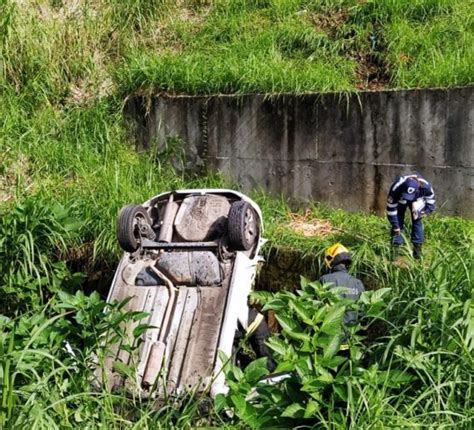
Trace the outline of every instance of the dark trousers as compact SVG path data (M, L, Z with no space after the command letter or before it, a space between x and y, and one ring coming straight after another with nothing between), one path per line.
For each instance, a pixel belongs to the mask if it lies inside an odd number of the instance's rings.
M421 218L414 220L411 211L410 211L412 223L411 236L411 240L413 244L422 244L424 241L424 233L423 226ZM403 232L404 226L405 215L408 205L402 205L398 204L397 212L398 222L402 233ZM402 234L393 236L393 245L402 245L404 241Z
M266 344L266 342L271 335L267 322L263 319L254 332L249 335L249 342L255 354L256 358L267 357L267 367L270 372L273 372L276 367L276 363L273 359L270 351ZM240 364L242 368L246 367L252 360L246 353L245 351L239 350L237 354L236 361ZM245 330L240 327L236 332L234 343L238 344L245 335ZM250 308L248 322L249 326L254 321L258 314L257 310L253 308Z

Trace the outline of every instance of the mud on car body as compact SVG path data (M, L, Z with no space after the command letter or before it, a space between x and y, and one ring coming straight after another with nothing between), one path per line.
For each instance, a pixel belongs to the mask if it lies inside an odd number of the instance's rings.
M235 333L238 326L247 328L249 311L247 300L256 272L260 248L264 241L261 236L263 227L261 211L255 202L239 192L220 189L199 189L168 192L154 197L143 204L126 206L119 214L117 226L118 241L125 252L119 264L108 297L108 302L128 300L124 310L146 312L149 316L139 322L149 326L142 335L140 345L133 359L129 350L114 345L106 359L105 378L112 389L128 385L121 375L114 372L113 362L133 364L136 369L136 386L143 396L159 396L177 394L189 390L204 391L209 389L212 396L226 391L219 350L227 357L231 356ZM138 322L128 322L124 332L131 337Z

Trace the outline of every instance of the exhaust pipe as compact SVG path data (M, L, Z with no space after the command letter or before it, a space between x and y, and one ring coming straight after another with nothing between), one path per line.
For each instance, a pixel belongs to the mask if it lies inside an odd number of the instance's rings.
M165 209L163 219L158 238L158 242L164 242L169 243L172 241L173 229L174 221L179 207L178 203L174 202L173 194L171 194Z
M166 345L165 341L168 334L170 317L174 308L176 294L175 287L171 281L162 273L155 266L151 265L150 267L160 278L164 280L169 290L169 298L159 336L157 341L153 342L150 353L149 353L141 384L143 388L147 389L154 384L162 367Z

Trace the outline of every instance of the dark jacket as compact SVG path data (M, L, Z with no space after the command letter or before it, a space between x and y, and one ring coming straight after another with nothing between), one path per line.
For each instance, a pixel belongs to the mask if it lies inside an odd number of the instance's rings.
M401 228L398 217L398 213L400 208L407 205L411 207L412 202L408 202L402 198L402 194L407 190L406 182L411 179L415 179L419 182L419 187L416 191L415 200L422 199L425 204L424 211L427 215L435 211L435 195L431 184L416 173L412 173L404 176L397 176L391 186L388 194L386 211L388 219L393 229Z
M348 273L345 264L340 264L331 269L331 273L324 275L319 279L322 284L334 284L331 288L342 287L346 287L346 292L341 292L339 296L357 301L365 290L363 283L358 279ZM350 326L356 324L357 320L357 312L349 309L344 316L344 326Z

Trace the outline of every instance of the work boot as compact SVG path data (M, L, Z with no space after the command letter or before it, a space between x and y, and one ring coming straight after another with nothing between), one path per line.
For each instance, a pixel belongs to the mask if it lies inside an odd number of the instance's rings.
M414 248L413 251L413 255L414 259L418 259L417 260L421 258L422 250L422 244L420 244L416 243L418 244L413 244Z

